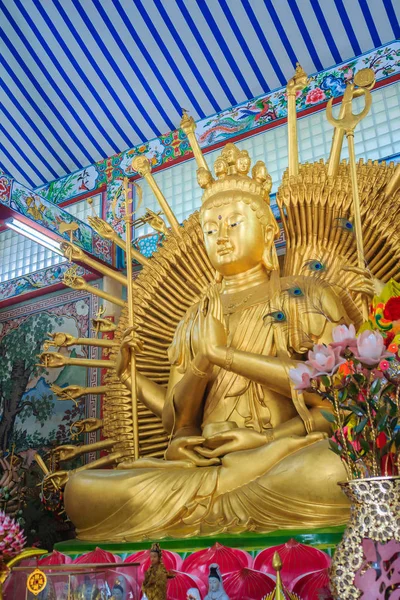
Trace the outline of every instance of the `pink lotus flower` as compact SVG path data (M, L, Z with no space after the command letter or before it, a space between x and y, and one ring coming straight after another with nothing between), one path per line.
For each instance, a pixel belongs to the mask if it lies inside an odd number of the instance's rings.
M18 523L17 523L2 511L0 511L0 564L19 554L22 550L25 544L26 540L22 532Z
M340 351L337 347L335 349L330 346L326 346L323 344L316 344L311 352L311 349L308 354L308 360L306 364L313 368L316 372L316 376L323 375L333 375L341 364L347 362L344 358L340 356Z
M354 354L357 348L356 332L353 324L350 324L349 328L345 325L340 325L334 328L332 332L333 343L329 344L333 349L338 348L341 354L347 347Z
M295 390L303 390L311 387L311 378L315 376L315 370L311 368L305 363L301 363L295 368L290 368L289 373L290 378L295 385Z
M355 354L355 358L364 364L372 366L378 364L383 359L389 357L393 357L393 354L387 351L384 344L384 340L380 332L367 330L362 332L357 339L357 349Z

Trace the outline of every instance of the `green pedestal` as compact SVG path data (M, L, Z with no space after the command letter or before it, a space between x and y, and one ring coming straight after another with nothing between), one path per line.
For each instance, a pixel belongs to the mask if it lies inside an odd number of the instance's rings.
M183 555L212 546L217 542L225 546L239 548L251 552L256 552L269 547L282 544L293 538L301 542L331 553L342 538L344 526L310 530L281 530L266 534L255 533L231 534L223 534L215 536L180 539L167 538L160 541L162 549L174 551ZM74 556L80 555L91 551L98 547L102 549L124 557L141 550L150 548L152 541L159 541L149 539L148 541L119 543L99 542L93 543L74 540L59 543L55 545L55 549L62 553Z

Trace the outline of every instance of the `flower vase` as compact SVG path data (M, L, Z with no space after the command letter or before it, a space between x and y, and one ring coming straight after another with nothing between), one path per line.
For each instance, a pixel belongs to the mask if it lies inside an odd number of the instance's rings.
M400 476L350 480L340 485L351 502L350 519L341 542L336 548L330 569L331 590L335 600L353 600L364 597L375 600L388 598L393 591L400 595Z

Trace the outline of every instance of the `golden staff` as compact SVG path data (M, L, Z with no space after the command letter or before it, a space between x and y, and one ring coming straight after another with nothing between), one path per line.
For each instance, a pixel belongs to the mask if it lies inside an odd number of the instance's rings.
M344 130L335 128L333 136L330 154L328 162L328 170L327 174L332 177L337 175L340 162L340 158L345 132ZM354 82L359 87L353 90L353 99L362 96L363 94L362 88L366 88L371 91L375 84L375 77L373 71L370 69L363 69L358 71L354 78ZM342 104L340 108L339 119L343 119L343 111L344 105Z
M355 152L354 143L354 131L359 122L367 115L371 107L372 101L371 93L367 87L363 87L356 91L358 96L365 95L365 105L363 110L358 114L352 113L352 101L355 94L355 86L358 82L371 77L371 69L364 69L358 73L358 81L355 77L355 83L347 84L343 97L339 118L334 118L332 114L332 99L329 100L326 111L328 121L337 129L343 131L346 135L348 143L350 169L351 177L353 201L354 221L356 237L358 267L364 270L365 266L360 205L358 189ZM368 300L364 298L362 309L364 321L368 319ZM374 75L372 71L372 79Z
M289 176L297 176L299 171L298 148L297 123L296 104L296 92L304 89L307 84L307 76L305 72L298 62L296 68L295 75L288 81L287 86L288 115L287 119L288 123L288 146L289 168Z
M124 177L125 213L125 220L126 226L125 230L126 252L127 278L128 315L130 327L134 327L134 313L133 290L132 282L133 280L132 257L131 238L131 230L133 213L132 210L132 195L129 194L129 181L128 177ZM131 359L130 363L131 379L131 399L133 426L134 446L134 458L136 461L139 457L139 439L138 416L137 396L136 373L136 362L135 351L131 347Z

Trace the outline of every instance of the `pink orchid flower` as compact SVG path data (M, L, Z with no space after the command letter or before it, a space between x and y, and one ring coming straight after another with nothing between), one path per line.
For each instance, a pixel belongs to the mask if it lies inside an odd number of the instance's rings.
M315 374L315 370L310 367L304 363L300 363L296 368L290 368L289 373L290 378L295 385L295 390L302 390L310 388L311 384L310 380Z
M378 364L383 358L393 357L393 354L387 351L385 347L382 335L376 331L367 330L362 332L357 339L357 349L355 353L355 358L364 364L370 366Z
M317 376L322 375L333 375L341 364L345 363L347 360L340 356L340 350L337 348L332 348L330 345L326 346L323 344L317 344L312 348L314 349L309 351L307 364L315 370Z

